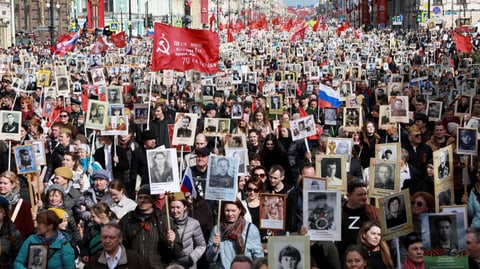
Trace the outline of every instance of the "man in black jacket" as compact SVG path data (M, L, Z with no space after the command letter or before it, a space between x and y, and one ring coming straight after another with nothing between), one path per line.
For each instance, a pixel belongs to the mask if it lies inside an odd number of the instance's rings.
M160 269L164 268L172 260L178 258L181 254L183 246L180 236L172 229L168 229L167 218L165 214L154 206L155 196L151 194L150 185L143 185L138 192L137 200L138 204L135 210L128 213L118 222L124 235L124 244L127 249L134 251L139 254L149 268Z
M121 179L124 183L127 179L125 177L125 171L129 169L130 167L127 156L126 150L122 147L118 145L116 146L113 145L112 136L100 136L99 139L100 142L103 146L99 148L95 151L94 158L104 169L108 171L111 180L116 179Z

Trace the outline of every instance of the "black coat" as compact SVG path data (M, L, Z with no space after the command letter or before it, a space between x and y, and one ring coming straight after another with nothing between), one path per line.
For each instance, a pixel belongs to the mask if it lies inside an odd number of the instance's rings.
M136 178L138 174L141 178L141 184L149 184L148 163L147 158L146 151L145 147L142 145L136 149L133 153L131 164L130 175L130 183L132 183L136 182Z
M120 162L115 165L114 166L113 159L115 152L115 151L112 144L111 154L112 166L112 171L114 178L115 179L119 179L125 182L126 178L125 179L125 174L124 172L130 168L130 165L127 156L127 154L124 148L120 146L116 146L116 153ZM96 150L94 156L95 161L97 161L106 171L105 155L104 146Z

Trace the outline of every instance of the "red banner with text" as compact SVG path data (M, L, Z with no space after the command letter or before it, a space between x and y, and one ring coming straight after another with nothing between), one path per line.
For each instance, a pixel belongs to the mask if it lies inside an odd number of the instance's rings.
M155 23L154 30L154 45L152 55L152 71L157 71L167 69L172 69L178 71L184 71L194 69L201 72L210 74L218 72L219 50L219 39L217 33L206 30L201 30L173 27L165 24Z
M387 0L378 0L377 13L377 20L378 28L382 29L386 27L387 25L388 20L387 9Z

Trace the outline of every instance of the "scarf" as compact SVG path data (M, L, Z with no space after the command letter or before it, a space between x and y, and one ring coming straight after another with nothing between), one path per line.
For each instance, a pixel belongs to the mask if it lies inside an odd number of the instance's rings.
M226 240L230 239L236 242L236 250L237 254L243 254L245 250L244 239L242 235L244 229L246 224L246 222L243 216L239 216L239 218L233 223L221 222L221 226L224 231L223 238L223 240Z
M9 203L9 208L11 212L12 206L12 205L16 204L21 198L19 191L16 189L12 189L12 191L4 196L8 201Z
M422 262L420 266L418 266L414 263L408 258L407 258L404 263L404 267L402 268L407 269L424 269L424 262Z
M62 238L61 235L62 234L58 231L54 231L54 234L50 237L46 237L42 235L39 235L40 240L41 238L42 243L50 245L55 241Z

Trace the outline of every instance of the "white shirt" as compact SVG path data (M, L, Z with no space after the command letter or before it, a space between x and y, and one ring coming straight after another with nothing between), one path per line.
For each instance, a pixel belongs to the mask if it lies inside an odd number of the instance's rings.
M122 247L120 246L115 256L113 257L109 256L107 252L105 252L106 260L107 260L107 264L109 268L109 269L113 269L118 265L120 258L122 254Z

